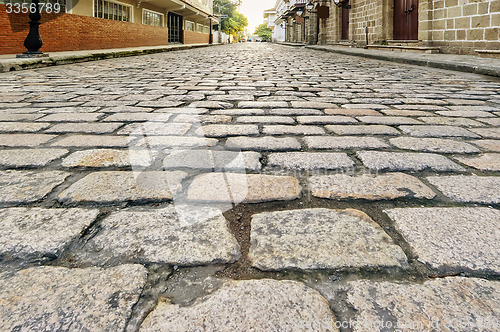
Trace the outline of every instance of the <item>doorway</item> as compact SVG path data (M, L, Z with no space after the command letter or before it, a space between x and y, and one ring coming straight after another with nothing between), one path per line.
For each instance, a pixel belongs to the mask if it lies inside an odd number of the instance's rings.
M341 36L341 40L345 41L349 40L349 8L346 6L342 6L342 19Z
M168 42L171 43L182 43L183 41L183 16L172 13L168 13Z
M394 5L394 40L418 40L418 0L395 0Z

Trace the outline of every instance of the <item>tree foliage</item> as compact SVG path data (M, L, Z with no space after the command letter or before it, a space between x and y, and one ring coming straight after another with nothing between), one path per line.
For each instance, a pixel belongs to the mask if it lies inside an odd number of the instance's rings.
M256 35L257 35L263 39L269 40L272 39L272 29L269 28L265 22L257 27L254 33Z
M221 31L227 34L232 35L236 38L242 33L247 25L248 27L248 21L246 17L237 11L237 9L241 2L241 0L214 0L214 14L220 14L229 16L226 18L220 19L221 23Z

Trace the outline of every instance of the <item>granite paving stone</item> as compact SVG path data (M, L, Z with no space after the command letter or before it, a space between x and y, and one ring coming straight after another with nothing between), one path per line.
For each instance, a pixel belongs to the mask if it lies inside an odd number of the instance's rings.
M483 138L500 139L500 127L497 127L493 128L475 128L469 129L473 132L483 137Z
M374 110L368 109L344 109L340 108L342 109L326 109L325 108L324 113L328 115L341 115L353 117L364 116L382 116L382 114Z
M205 150L174 150L170 152L164 151L170 153L163 159L163 167L166 169L185 168L207 170L252 170L257 171L261 169L260 154L256 152L250 151L241 152L233 151Z
M279 176L255 174L223 173L205 173L195 177L187 191L187 198L189 201L208 202L230 202L235 204L240 203L255 203L271 201L293 200L301 197L302 189L298 181L295 177L287 176Z
M460 118L440 117L434 116L436 117L419 117L418 120L422 121L428 124L443 125L449 126L468 127L485 127L486 125L480 122L473 119L467 118Z
M473 143L482 149L489 151L500 152L500 140L490 140L486 139L484 140L480 140L472 141L472 143Z
M8 170L4 171L0 171L0 187L2 190L2 195L0 195L0 203L33 203L41 200L46 196L57 186L63 183L64 181L71 173L60 171L45 171L41 172L29 171Z
M229 230L229 224L220 210L206 207L197 208L176 204L157 210L147 211L125 210L113 213L100 224L101 229L98 234L85 245L86 252L95 252L103 261L116 260L145 263L158 263L183 266L192 266L219 263L231 263L240 258L240 246Z
M375 200L388 200L404 198L431 199L435 197L435 193L417 178L403 173L392 173L381 175L372 175L366 174L355 176L343 174L314 176L309 179L310 190L313 196L321 198L338 199L362 199L374 201Z
M229 123L232 121L232 117L227 115L203 115L183 114L179 114L172 120L173 122L188 123L199 124L197 123L206 124Z
M256 109L263 108L285 108L289 106L287 102L279 101L243 101L238 103L238 108L258 108ZM310 108L315 108L313 107L307 107Z
M147 136L131 144L131 146L147 148L153 147L157 149L162 149L160 148L168 149L176 147L209 147L214 146L218 144L218 140L214 138L197 137L185 136Z
M474 168L479 170L488 171L500 171L500 153L487 153L476 157L455 157L454 159L466 165Z
M145 123L131 124L127 125L122 129L118 131L118 135L131 135L148 136L152 135L167 136L179 136L183 135L188 132L191 128L193 124L187 123L172 123L150 122Z
M477 118L496 117L492 113L484 111L437 111L436 114L449 117L456 117L473 118Z
M392 127L385 125L326 125L325 127L327 130L336 134L345 136L348 135L388 135L392 136L396 135L400 135L400 132L396 129Z
M141 326L140 331L163 331L168 330L185 331L203 329L210 331L269 331L273 330L282 331L305 331L310 330L339 332L335 325L335 318L325 298L318 292L298 282L286 280L282 281L267 279L259 280L227 281L224 286L205 298L198 300L190 306L182 306L165 301L159 302L154 311L149 314ZM241 301L242 297L246 301Z
M408 117L388 116L363 116L356 118L360 121L364 123L371 124L394 125L406 125L421 124L423 123L413 118Z
M41 122L37 123L25 122L0 122L0 133L20 132L24 132L28 133L37 132L50 126L52 124L48 123L45 123Z
M480 136L464 128L454 126L432 125L416 125L412 126L399 126L399 129L406 133L416 137L455 137L476 138L480 138Z
M44 122L79 122L77 123L84 122L92 122L97 121L105 115L102 113L55 113L53 114L49 114L43 117L38 119L37 121Z
M251 245L249 255L252 266L266 271L281 270L293 268L304 269L331 269L401 267L407 266L406 256L401 248L393 243L390 237L366 214L358 210L302 209L274 212L269 212L253 215L251 223Z
M8 150L0 150L0 166L12 168L19 167L42 167L47 165L51 162L60 158L69 153L69 151L65 149L12 149Z
M447 197L452 200L457 202L466 203L500 204L500 192L498 189L500 186L500 177L492 176L481 176L451 175L449 176L433 176L427 177L427 180Z
M236 119L237 124L238 123L254 123L265 124L263 123L270 124L294 124L295 122L294 118L283 116L241 116Z
M76 134L72 135L63 137L56 140L50 145L56 147L128 147L134 139L134 137L124 136L102 135L82 135Z
M359 122L353 118L346 116L328 115L324 115L326 116L301 116L297 117L297 119L298 123L303 124L351 124Z
M122 123L86 123L81 122L77 123L63 123L57 124L48 129L45 130L46 133L79 133L100 134L111 133L123 125Z
M410 245L420 261L427 264L435 270L444 273L454 273L461 272L465 269L472 271L489 271L498 275L500 271L500 248L498 224L500 217L500 210L485 208L456 207L452 208L433 207L431 208L403 208L391 209L383 211L394 221L397 230Z
M269 154L268 159L267 166L274 167L278 167L287 169L304 170L314 170L327 169L331 170L342 169L347 169L355 167L355 163L347 154L343 153L315 152L285 152L283 153L273 153Z
M97 167L123 167L134 166L145 167L149 166L153 163L156 156L156 151L132 148L134 149L121 150L111 149L95 149L79 151L73 153L64 159L61 164L64 167Z
M432 138L397 137L399 138L391 138L389 141L391 144L401 149L416 151L428 152L449 153L478 153L481 151L479 149L468 143L463 142L450 139Z
M383 171L420 171L429 170L445 172L455 171L462 172L466 169L443 156L438 154L428 153L417 153L395 152L362 151L361 151L356 153L357 155L364 165L366 167L372 170Z
M308 148L313 149L339 149L343 150L356 149L384 149L390 147L385 142L377 138L373 137L367 137L345 136L340 137L322 136L312 136L310 137L305 137L304 140Z
M174 196L182 189L182 181L187 177L187 173L179 171L170 172L154 171L133 172L129 171L103 171L91 173L72 185L58 196L58 200L63 203L89 202L104 203L110 203L144 201L159 201L172 200Z
M107 122L145 122L149 121L160 122L167 122L172 116L172 114L162 113L114 113L103 119L102 121Z
M240 136L245 135L259 135L259 130L257 125L238 125L212 124L199 127L194 133L199 136L212 137Z
M147 269L140 265L120 265L106 269L92 267L88 268L74 269L49 266L33 267L10 274L0 274L0 300L3 304L0 308L0 319L2 323L2 329L9 331L53 331L86 330L117 331L124 330L127 322L147 280Z
M296 139L291 137L280 138L270 137L265 137L253 138L242 136L236 137L231 137L227 139L225 147L230 150L239 150L237 149L245 150L268 151L287 151L300 150L301 146L300 142Z
M0 146L17 147L34 147L39 146L57 137L57 135L39 134L0 134Z
M8 259L40 259L44 257L57 257L66 249L70 242L79 236L85 229L91 225L99 214L99 210L94 209L88 210L78 208L64 209L56 209L28 208L20 207L18 208L12 208L0 209L0 255Z
M262 130L263 134L272 135L320 135L325 133L325 131L322 127L318 126L302 125L264 125Z
M395 327L404 327L404 331L471 331L478 330L488 332L498 331L498 318L500 314L500 282L475 278L448 277L428 280L423 283L417 283L361 280L349 283L349 290L347 294L347 303L356 311L353 332L370 331L378 332L387 331L386 326ZM346 320L347 326L350 320Z

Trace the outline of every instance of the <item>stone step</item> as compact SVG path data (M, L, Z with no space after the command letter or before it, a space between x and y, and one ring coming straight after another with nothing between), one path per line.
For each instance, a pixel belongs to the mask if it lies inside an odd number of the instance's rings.
M440 53L440 49L437 47L433 47L419 46L417 44L413 45L368 45L368 49L372 49L385 50L401 52L409 52L424 53L431 54Z
M484 58L489 58L500 59L500 50L475 50L479 57Z

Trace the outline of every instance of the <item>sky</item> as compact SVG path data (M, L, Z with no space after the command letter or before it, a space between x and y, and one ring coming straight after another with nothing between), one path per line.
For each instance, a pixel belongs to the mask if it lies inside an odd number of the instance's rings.
M277 0L243 0L240 8L240 12L247 18L249 22L248 31L253 34L257 26L263 23L263 11L267 9L273 8Z

